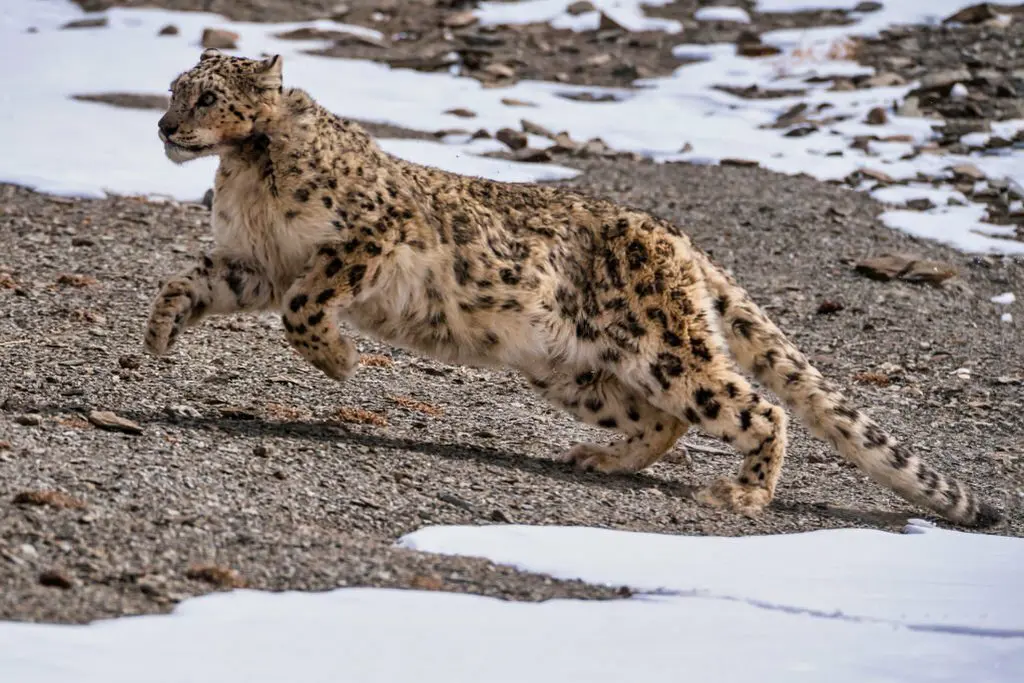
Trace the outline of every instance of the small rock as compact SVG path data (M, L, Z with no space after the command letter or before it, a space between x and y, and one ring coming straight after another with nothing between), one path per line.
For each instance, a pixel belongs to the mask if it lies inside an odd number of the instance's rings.
M464 28L477 23L478 18L472 10L457 12L446 16L443 21L443 25L449 28Z
M889 87L903 85L907 81L898 74L890 72L883 72L870 77L861 82L860 85L867 88L876 87Z
M510 517L503 511L499 509L493 509L488 516L489 520L496 522L508 524L512 524L513 523Z
M758 58L776 55L781 53L781 49L772 45L760 43L743 43L737 45L736 52L739 56L751 58Z
M207 28L202 32L201 44L204 48L227 49L229 50L237 48L237 42L240 37L238 33L233 32L222 29Z
M15 416L14 421L18 424L24 426L38 426L42 424L42 416L34 413Z
M896 113L901 116L908 117L920 117L922 114L918 97L908 96L904 100L897 108Z
M168 24L161 28L158 33L159 36L171 36L178 35L179 31L178 27L172 24Z
M143 429L140 425L130 420L119 416L113 412L109 411L101 411L93 410L88 415L89 422L101 429L131 434L141 434Z
M962 81L969 81L971 78L971 73L966 67L957 68L930 73L921 78L920 90L943 90L951 87L955 84Z
M880 183L891 184L895 181L890 175L882 171L866 167L858 170L858 173L864 177L875 180Z
M856 12L866 13L878 11L883 8L883 3L873 0L866 0L858 3L852 10Z
M523 132L551 139L555 137L553 133L544 127L525 119L521 119L520 123Z
M342 2L333 6L329 13L329 18L335 21L341 21L350 13L351 9L347 3Z
M817 315L824 315L833 314L843 310L845 307L843 303L836 301L826 300L821 302L816 310Z
M998 17L998 14L990 3L981 3L960 10L944 19L942 23L978 24Z
M967 88L961 83L957 83L952 86L949 93L949 97L954 100L961 100L966 99L969 93Z
M456 116L462 118L474 118L478 115L476 113L468 109L464 108L455 108L444 111L443 113L450 115Z
M197 420L202 418L202 414L195 408L186 404L176 404L174 405L169 405L164 408L164 413L170 417L177 419Z
M98 17L96 18L89 18L71 21L61 26L61 29L101 28L108 26L108 19L105 17Z
M926 211L936 207L929 198L925 197L923 198L916 198L907 200L906 207L913 210L922 211Z
M589 12L596 11L596 7L588 0L579 0L572 3L566 7L566 12L572 16L577 16Z
M444 584L441 578L435 575L415 575L410 581L410 587L417 590L434 591L438 591L442 589Z
M871 125L885 125L888 121L888 116L886 110L882 107L873 107L868 113L864 123Z
M258 457L266 458L271 456L273 454L273 450L269 447L263 444L259 444L253 447L253 454Z
M760 162L756 161L738 158L731 158L727 157L720 160L720 166L758 167Z
M86 503L80 499L60 491L49 489L38 490L22 491L13 496L12 503L18 505L46 506L58 509L86 509Z
M438 495L438 499L449 504L463 509L469 511L473 511L474 507L472 503L454 494L443 492Z
M39 584L45 586L59 588L64 590L71 589L74 585L73 579L66 573L60 570L48 570L39 574L38 579Z
M985 174L976 166L972 164L963 164L954 166L950 169L954 175L960 178L966 178L972 180L982 180L985 178Z
M526 148L528 144L528 139L526 134L509 128L503 128L496 132L495 137L507 146L514 151L520 150Z
M515 70L511 67L505 64L494 62L483 67L482 72L497 79L511 79L515 77Z
M185 575L189 579L201 581L223 588L240 588L245 587L247 583L238 571L231 568L217 565L193 565L186 570Z
M209 188L204 194L200 202L207 210L212 210L212 206L215 198L215 193L213 188Z
M599 24L597 30L600 32L607 31L628 32L628 29L603 12L601 12Z
M532 107L538 106L535 103L524 100L513 98L503 98L499 101L507 106Z
M554 144L549 150L556 153L570 153L576 151L578 147L577 143L572 139L568 132L563 131L555 135L553 139Z
M593 68L599 67L609 63L612 61L612 56L607 53L599 53L601 54L594 55L583 61L583 66Z
M925 260L920 260L901 255L885 255L858 262L855 266L855 272L874 280L885 281L900 279L917 283L925 283L937 286L957 274L956 268L948 263Z
M539 163L552 161L552 157L549 151L544 149L534 149L529 147L516 150L513 154L514 160L522 162L533 163Z

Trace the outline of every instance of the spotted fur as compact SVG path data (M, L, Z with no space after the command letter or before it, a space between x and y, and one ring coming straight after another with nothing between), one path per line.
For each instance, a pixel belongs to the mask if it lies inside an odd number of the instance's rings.
M176 162L213 154L220 156L212 215L216 248L193 268L169 280L155 300L145 339L150 352L165 353L182 330L206 315L269 309L281 311L287 340L300 355L332 378L347 379L358 365L358 352L336 323L341 318L379 339L453 363L515 368L540 394L585 422L623 434L607 447L582 443L562 458L602 472L634 472L659 460L692 425L719 437L744 455L738 476L717 481L698 494L703 502L755 515L774 495L786 450L786 413L761 395L736 368L737 364L778 395L820 437L882 485L956 523L981 527L996 523L1001 515L955 480L940 474L903 448L831 386L732 279L710 261L676 226L635 210L550 187L492 182L409 163L385 154L359 126L334 116L301 90L281 88L281 58L259 61L229 57L208 49L194 68L174 80L171 107L159 124L169 157Z

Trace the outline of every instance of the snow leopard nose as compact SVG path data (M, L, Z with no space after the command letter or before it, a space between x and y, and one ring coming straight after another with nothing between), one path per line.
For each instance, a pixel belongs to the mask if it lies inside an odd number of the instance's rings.
M158 122L159 130L166 136L172 136L178 129L177 123L169 121L166 115Z

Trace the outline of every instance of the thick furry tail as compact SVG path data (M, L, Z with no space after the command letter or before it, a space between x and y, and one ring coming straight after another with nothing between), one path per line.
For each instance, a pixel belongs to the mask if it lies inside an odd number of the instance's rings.
M928 509L957 524L979 528L992 526L1002 519L1000 512L988 503L980 500L963 484L933 469L918 456L908 453L866 415L851 406L846 398L811 365L806 358L729 276L708 260L701 258L701 268L719 316L721 330L730 350L740 365L765 386L775 392L816 436L833 444L843 457L854 464L875 481L889 488L908 501Z

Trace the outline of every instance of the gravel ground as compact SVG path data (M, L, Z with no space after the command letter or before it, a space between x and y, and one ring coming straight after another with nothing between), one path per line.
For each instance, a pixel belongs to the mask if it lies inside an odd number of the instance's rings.
M738 467L740 457L695 434L686 437L694 465L666 461L632 477L582 474L549 458L574 442L604 436L546 406L512 374L447 366L360 339L366 365L347 385L332 384L288 349L275 316L216 318L185 334L171 357L156 360L141 353L142 330L157 283L209 246L207 210L198 205L146 202L138 199L68 200L0 184L0 587L0 618L74 623L107 616L166 611L183 597L238 585L277 590L369 585L464 591L531 601L557 597L614 598L621 591L509 570L476 559L440 557L394 549L395 538L429 524L574 524L669 533L743 535L855 526L895 529L919 511L877 487L794 423L789 461L774 504L756 521L698 506L690 497L697 486ZM878 203L843 187L751 168L660 165L627 159L560 159L585 171L570 187L650 210L680 223L744 284L820 367L897 436L1007 510L1008 522L992 532L1024 536L1024 415L1024 356L1018 303L1009 308L1018 320L1006 325L989 297L1009 290L1024 296L1024 262L971 257L891 231L877 222ZM853 272L856 260L885 253L901 253L948 262L961 274L941 287L869 280ZM111 431L89 423L91 411L110 411L137 424L140 434ZM296 18L245 14L256 4L232 3L236 18ZM318 3L260 2L266 8L320 7ZM401 130L376 127L378 135L403 135ZM204 8L198 0L161 3Z

